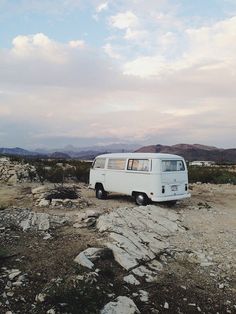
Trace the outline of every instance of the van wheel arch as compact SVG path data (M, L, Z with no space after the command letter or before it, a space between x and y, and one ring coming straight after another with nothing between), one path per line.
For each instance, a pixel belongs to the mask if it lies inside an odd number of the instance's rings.
M97 183L95 184L96 198L101 199L106 199L107 197L107 193L104 188L102 183Z
M132 197L134 197L136 204L140 206L144 206L148 204L150 200L149 199L146 193L135 191L132 192Z

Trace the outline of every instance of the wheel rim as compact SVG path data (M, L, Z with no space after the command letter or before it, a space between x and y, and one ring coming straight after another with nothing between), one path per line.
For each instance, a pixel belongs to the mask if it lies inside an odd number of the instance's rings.
M138 196L137 194L136 201L138 205L143 205L145 200L145 199L144 195L140 194Z
M97 196L98 198L102 198L103 196L103 192L100 188L97 192Z

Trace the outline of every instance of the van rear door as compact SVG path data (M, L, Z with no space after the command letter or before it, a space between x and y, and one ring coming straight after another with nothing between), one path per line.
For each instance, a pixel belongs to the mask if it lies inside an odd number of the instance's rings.
M188 180L186 166L183 160L179 159L175 159L177 160L163 160L161 161L162 179L162 191L164 186L164 191L163 196L170 196L181 195L186 193L185 189L185 185L186 185Z

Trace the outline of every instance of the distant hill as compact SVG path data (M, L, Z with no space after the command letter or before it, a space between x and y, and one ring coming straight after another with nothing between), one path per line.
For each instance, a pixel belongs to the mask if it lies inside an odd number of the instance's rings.
M71 146L67 147L68 150L64 149L56 150L47 150L31 151L23 149L18 147L12 148L0 148L0 154L3 155L30 156L28 157L43 157L63 159L75 158L85 160L92 160L98 155L106 153L123 152L133 152L131 151L142 152L165 153L176 154L182 156L188 161L201 160L209 160L217 162L229 162L236 163L236 148L228 149L223 149L212 146L207 146L199 144L178 144L170 146L158 144L156 145L145 146L138 149L138 145L136 144L132 145L132 144L122 146L122 144L111 144L113 145L101 146L87 147L83 149L75 148Z
M40 155L39 153L30 151L17 147L13 148L0 148L0 154L5 155L9 155L26 156L36 156Z
M199 144L192 144L194 145L186 144L178 144L170 146L157 144L158 145L153 145L141 147L140 149L136 150L136 152L164 153L175 154L185 157L184 158L189 161L200 160L209 160L217 162L231 162L236 163L236 149L222 149L212 146L207 146Z
M71 158L70 155L67 154L62 152L55 152L51 154L50 157L50 158L57 159L69 159Z

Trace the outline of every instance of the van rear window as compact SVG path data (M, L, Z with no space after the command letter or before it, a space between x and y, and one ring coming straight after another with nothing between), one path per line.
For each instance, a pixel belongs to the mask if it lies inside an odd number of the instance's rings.
M165 172L179 171L183 171L185 170L185 166L182 160L162 160L162 171Z
M108 169L121 170L125 170L126 159L109 159L108 161L108 165L107 167Z
M149 171L149 160L147 159L129 159L128 163L127 170L138 171Z
M93 168L99 168L104 169L105 167L105 163L106 159L104 158L97 158L94 163L93 166Z

